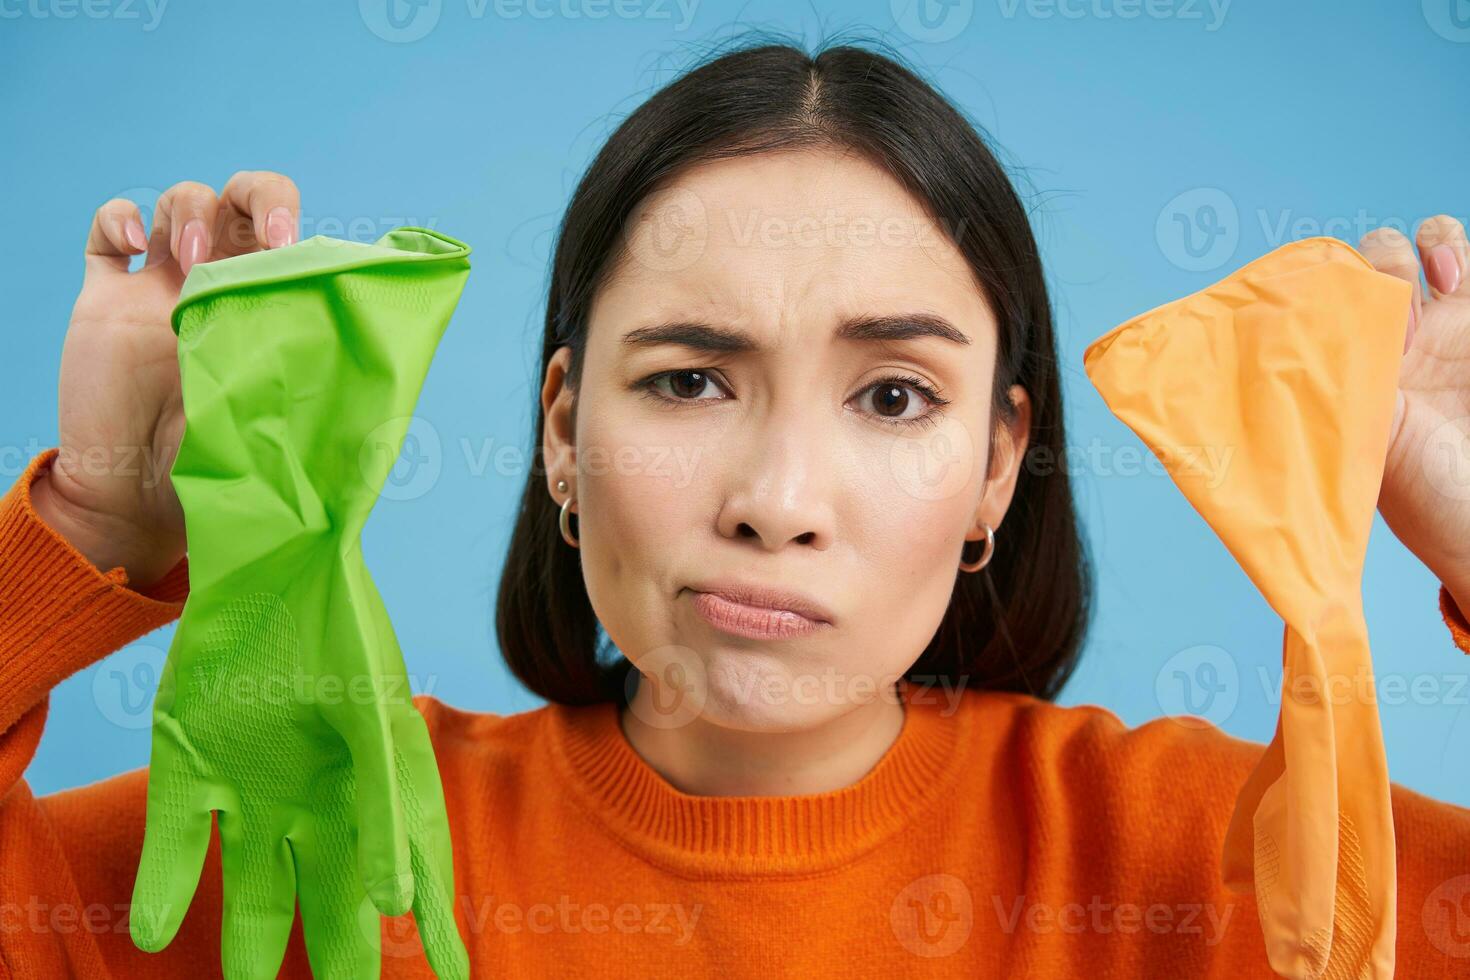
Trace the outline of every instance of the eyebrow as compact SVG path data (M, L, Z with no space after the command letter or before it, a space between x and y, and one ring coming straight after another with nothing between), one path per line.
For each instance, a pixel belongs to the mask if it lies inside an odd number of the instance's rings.
M623 336L622 344L631 349L663 345L674 345L709 353L753 353L762 350L760 343L751 335L739 330L691 321L674 321L636 329ZM927 313L906 313L893 315L865 316L845 320L834 332L834 339L886 343L926 338L935 338L966 347L972 342L965 334L942 317Z

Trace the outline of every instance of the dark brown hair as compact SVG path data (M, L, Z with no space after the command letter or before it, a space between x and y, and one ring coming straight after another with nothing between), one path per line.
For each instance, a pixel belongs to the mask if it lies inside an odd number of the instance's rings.
M927 209L967 260L998 321L993 410L996 426L1015 415L1006 391L1015 383L1027 390L1033 404L1028 453L992 559L981 573L960 573L948 609L929 644L907 675L911 681L1019 691L1054 699L1075 666L1090 614L1092 584L1067 476L1062 405L1050 301L1028 216L1009 179L973 123L895 57L846 44L809 54L789 44L759 43L720 53L659 90L623 121L600 150L576 189L560 227L551 273L539 377L560 345L571 346L568 386L578 388L592 298L623 252L628 217L638 203L694 163L767 151L822 146L858 152L879 163ZM601 629L586 592L577 550L564 543L558 529L559 505L547 491L541 453L544 424L537 383L532 469L522 496L497 596L496 627L502 654L514 676L548 701L575 705L625 699L631 666Z

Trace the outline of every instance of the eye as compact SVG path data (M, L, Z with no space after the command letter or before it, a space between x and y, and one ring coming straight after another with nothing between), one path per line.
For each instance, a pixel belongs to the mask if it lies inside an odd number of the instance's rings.
M651 377L644 382L645 387L657 393L654 397L660 397L666 400L679 401L716 400L700 396L705 392L713 389L713 375L698 369L681 369L661 373Z
M933 426L948 401L932 386L918 377L904 375L885 378L868 386L857 396L858 400L868 400L872 406L868 411L886 425L917 426ZM720 384L712 373L699 369L679 369L652 375L638 385L648 397L663 403L681 403L722 400L729 396L719 394Z
M882 379L864 390L857 398L871 401L874 414L886 424L895 425L930 426L937 424L937 417L948 402L933 387L917 377L909 376L895 376Z

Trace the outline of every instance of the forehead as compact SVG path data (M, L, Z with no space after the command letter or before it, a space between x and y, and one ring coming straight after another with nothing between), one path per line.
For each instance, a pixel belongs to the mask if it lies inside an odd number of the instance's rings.
M885 312L931 311L953 323L977 342L994 329L990 312L972 272L949 235L967 233L962 216L933 216L884 169L855 153L823 149L754 154L695 165L642 202L628 221L625 249L593 308L619 315L635 312L639 318L697 314L749 322L751 329Z

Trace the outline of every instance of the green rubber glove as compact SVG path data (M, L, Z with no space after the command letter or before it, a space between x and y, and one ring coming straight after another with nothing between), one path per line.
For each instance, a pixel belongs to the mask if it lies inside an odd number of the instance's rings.
M170 473L186 516L191 589L166 660L154 706L146 829L129 922L135 945L154 952L171 942L193 897L217 813L222 863L222 967L228 979L277 976L299 899L309 963L319 977L379 977L381 916L412 912L429 961L441 978L468 977L468 961L453 915L453 870L450 835L439 774L424 720L412 703L401 650L360 551L360 533L398 455L430 362L467 279L469 246L424 228L398 228L371 245L316 236L294 245L194 266L171 318L178 338L186 433Z

